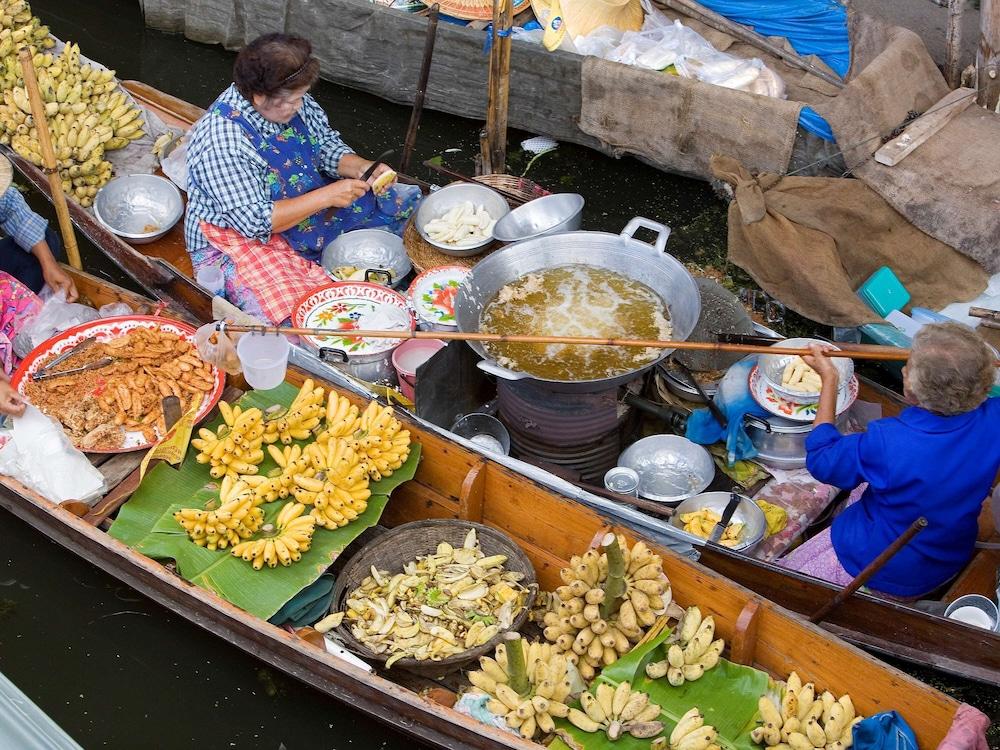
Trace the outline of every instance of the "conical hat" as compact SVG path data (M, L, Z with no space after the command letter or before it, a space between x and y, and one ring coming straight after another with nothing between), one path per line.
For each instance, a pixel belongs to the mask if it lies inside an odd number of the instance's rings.
M556 36L567 32L571 37L584 36L602 26L609 26L624 31L639 31L642 26L645 15L639 0L531 0L531 4L537 18L548 36L544 46L553 50L559 43Z
M479 20L492 21L493 15L493 0L435 0L439 3L441 13L456 18L464 20ZM512 16L519 13L528 7L530 0L507 0L513 2Z

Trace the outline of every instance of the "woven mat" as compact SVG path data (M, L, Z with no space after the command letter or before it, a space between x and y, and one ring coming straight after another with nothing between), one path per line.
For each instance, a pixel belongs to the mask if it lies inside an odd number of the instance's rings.
M425 241L420 235L415 226L413 217L405 227L403 238L404 246L413 265L417 272L422 272L430 268L448 265L458 265L470 268L489 254L502 247L502 243L494 242L487 246L484 251L476 255L465 257L456 257L448 255Z

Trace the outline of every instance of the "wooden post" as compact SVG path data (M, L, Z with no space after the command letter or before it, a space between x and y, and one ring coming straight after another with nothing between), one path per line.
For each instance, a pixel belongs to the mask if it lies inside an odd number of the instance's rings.
M399 166L399 171L404 174L408 173L409 167L422 114L436 38L440 6L435 2L429 10L424 52L412 112L405 139L402 155Z
M484 173L505 173L509 86L512 13L511 0L494 0L493 24L488 87L488 100L486 118L485 137L481 143Z
M55 156L50 137L45 109L40 93L30 50L26 47L22 47L19 52L19 59L36 129L38 134L38 140L44 165L43 170L47 175L66 254L70 264L75 269L82 270L82 265L74 231L60 177Z
M948 25L946 39L946 52L947 56L945 70L945 76L950 88L958 88L961 83L960 63L962 30L961 22L965 4L965 0L948 0Z
M977 74L978 104L994 111L1000 102L1000 0L981 0L980 11L980 36L976 62Z

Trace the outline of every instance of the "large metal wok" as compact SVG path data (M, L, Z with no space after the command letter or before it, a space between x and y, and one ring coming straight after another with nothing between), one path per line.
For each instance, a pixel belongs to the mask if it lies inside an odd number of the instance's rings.
M658 294L668 307L675 340L684 340L690 335L700 315L700 295L694 280L681 263L665 252L669 228L641 217L634 217L619 235L600 232L579 231L541 237L516 243L494 253L478 263L460 286L455 299L455 316L460 331L477 333L483 308L493 300L503 286L533 272L559 266L581 264L604 268L643 283ZM485 371L508 380L530 379L551 389L566 392L597 392L629 382L673 352L665 348L657 359L642 367L614 377L593 380L559 381L539 378L498 366L480 342L470 341L469 345L485 360L478 365ZM658 233L653 245L634 239L633 235L641 227Z

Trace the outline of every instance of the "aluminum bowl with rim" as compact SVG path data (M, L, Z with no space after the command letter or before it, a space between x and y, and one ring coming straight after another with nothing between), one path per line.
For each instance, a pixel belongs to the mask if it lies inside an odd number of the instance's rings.
M765 538L767 531L767 522L763 511L751 499L739 494L740 502L730 522L737 522L745 524L739 535L737 546L729 548L740 552L749 553ZM730 500L730 492L717 491L699 494L688 498L676 506L668 523L683 532L684 524L680 515L705 509L713 511L721 516ZM704 539L698 536L699 541Z
M508 214L510 210L506 200L498 193L485 185L462 182L453 184L430 193L421 203L414 217L415 226L421 237L432 246L453 257L466 257L478 254L494 240L490 233L481 241L449 244L432 240L423 228L431 221L441 217L454 207L465 202L470 202L476 206L482 205L491 218L498 221Z
M796 391L782 385L782 375L787 364L794 359L795 355L771 354L763 354L758 356L758 367L766 383L777 393L783 397L797 403L816 403L820 396L820 391ZM853 361L849 358L837 357L832 360L839 374L839 389L846 387L854 373ZM791 338L777 342L772 346L784 348L807 348L812 344L826 345L836 349L840 347L818 339L808 338Z
M581 226L582 212L585 201L582 195L572 193L548 195L534 199L514 209L496 223L493 229L493 238L504 243L511 243L547 235L578 230Z
M132 244L145 244L161 238L180 220L184 212L184 205L179 189L168 179L150 174L133 174L116 177L103 186L96 196L94 203L94 213L101 225Z
M639 497L655 501L674 504L703 491L711 482L715 474L715 464L709 452L703 447L681 436L665 434L659 434L644 438L632 444L620 455L617 466L633 469L639 476Z

